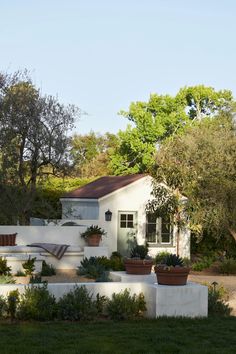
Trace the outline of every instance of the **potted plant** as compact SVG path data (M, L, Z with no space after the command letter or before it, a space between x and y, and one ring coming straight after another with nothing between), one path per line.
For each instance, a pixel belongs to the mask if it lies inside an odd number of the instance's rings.
M83 238L84 238L89 246L98 247L101 240L102 236L106 234L105 230L101 228L97 225L91 225L82 233L80 234L82 239Z
M184 262L182 258L175 254L170 254L165 257L161 263L161 264L155 266L154 268L157 278L157 280L158 284L165 285L186 285L187 280L190 269L189 267L184 266Z
M153 263L152 259L148 256L148 247L147 243L144 245L140 245L136 244L131 250L129 258L125 258L124 261L126 272L128 274L145 275L150 274L152 267Z

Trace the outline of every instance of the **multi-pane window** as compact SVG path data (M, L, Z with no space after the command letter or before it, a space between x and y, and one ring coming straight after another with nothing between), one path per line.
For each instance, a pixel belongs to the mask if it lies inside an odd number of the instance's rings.
M169 218L168 217L164 218L157 218L155 215L151 214L147 214L146 235L146 239L148 243L153 244L170 244L172 243L172 239L173 229Z
M128 214L120 214L120 228L133 228L134 226L134 215L132 214L126 213Z

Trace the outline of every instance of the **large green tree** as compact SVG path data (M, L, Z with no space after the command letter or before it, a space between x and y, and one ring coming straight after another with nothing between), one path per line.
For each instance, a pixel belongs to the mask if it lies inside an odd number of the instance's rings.
M42 96L39 90L35 88L27 74L18 73L12 76L0 74L0 146L1 150L0 171L0 183L2 192L1 205L1 209L3 213L7 210L5 203L7 204L12 216L16 217L24 224L29 222L30 213L35 200L37 183L44 174L54 174L62 170L67 164L68 131L73 127L74 120L78 116L79 112L78 108L71 106L65 106L59 103L56 97L48 96Z
M71 148L70 153L71 159L73 163L73 171L75 175L82 178L86 178L100 176L109 174L112 172L109 168L109 159L110 161L109 152L111 149L116 147L117 141L116 135L110 133L100 134L92 131L89 133L84 135L78 134L74 134L71 140L70 144Z
M211 117L220 112L229 112L233 104L233 100L232 93L227 90L215 91L212 87L198 86L181 88L176 96L162 95L152 94L148 102L139 102L131 103L128 112L121 111L121 115L128 119L131 123L124 132L118 132L119 143L111 156L111 168L115 174L124 174L131 173L146 172L150 169L154 162L154 157L158 146L167 138L173 134L180 133L189 125L207 116Z
M187 129L183 134L174 136L163 143L157 154L156 165L153 171L153 175L157 183L162 183L168 186L169 190L186 196L188 199L187 207L190 218L190 225L196 234L201 235L203 230L207 230L217 238L226 237L230 235L236 239L236 137L235 122L231 115L222 113L214 118L205 118ZM156 196L158 199L158 192Z

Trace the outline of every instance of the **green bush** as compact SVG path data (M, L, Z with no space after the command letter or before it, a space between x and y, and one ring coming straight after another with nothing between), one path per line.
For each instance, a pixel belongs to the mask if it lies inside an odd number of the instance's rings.
M64 320L74 321L87 320L91 320L95 318L98 312L97 306L96 305L96 301L93 301L92 296L86 288L85 286L80 286L82 287L75 286L75 288L58 300L58 318Z
M35 265L36 257L31 258L30 255L28 259L28 260L23 263L22 264L23 269L24 268L26 276L27 275L32 275L35 269Z
M14 320L16 318L17 308L19 301L19 292L17 288L16 290L10 291L8 296L7 297L7 311L10 316L11 320Z
M11 275L11 267L8 267L7 264L7 260L1 257L0 258L0 275Z
M25 288L25 293L21 295L20 300L18 311L18 318L23 320L27 320L31 319L35 320L44 321L53 320L56 316L56 301L54 296L50 294L47 288L46 283L42 286L34 286Z
M198 261L192 264L192 267L191 267L193 271L201 271L205 269L210 267L212 264L214 260L214 258L205 256Z
M0 318L1 318L5 317L6 311L7 313L7 302L5 298L1 295L0 296Z
M225 289L221 286L222 287L216 286L219 284L214 283L213 284L208 286L208 315L211 316L230 316L230 314L232 310L226 302L224 298L226 293Z
M114 320L123 320L136 319L142 317L144 313L146 310L146 303L144 297L145 296L141 293L138 295L135 294L131 296L129 291L130 290L126 289L124 291L117 294L113 293L112 297L109 301L108 299L107 308L107 312L109 317Z
M56 271L54 267L53 266L53 265L46 263L43 259L42 265L41 276L51 276L56 274Z
M236 274L236 259L232 258L226 258L220 263L219 268L220 273L227 274Z
M125 266L124 264L123 257L118 253L120 252L113 252L110 258L110 269L114 271L121 271L125 270Z
M109 281L108 275L108 271L110 263L109 261L110 260L105 257L90 257L89 259L87 258L81 261L81 265L78 267L77 272L78 275L83 275L89 278L95 279L97 281Z

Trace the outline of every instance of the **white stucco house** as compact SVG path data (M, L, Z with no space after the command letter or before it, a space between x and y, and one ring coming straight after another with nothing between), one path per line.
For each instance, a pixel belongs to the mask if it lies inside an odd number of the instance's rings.
M146 212L146 204L152 197L152 178L144 174L135 174L137 175L115 176L108 176L102 177L86 185L66 194L60 199L62 206L62 219L76 220L80 223L91 221L91 224L95 224L105 229L107 235L103 241L103 245L107 246L110 253L114 251L118 251L123 255L128 254L130 242L135 236L139 244L143 244L147 240L149 247L150 255L155 256L158 252L167 251L176 254L176 239L177 231L174 225L171 225L168 219L156 218ZM183 257L190 257L190 231L184 228L179 235L179 254Z

